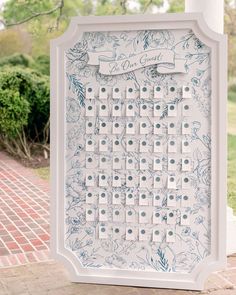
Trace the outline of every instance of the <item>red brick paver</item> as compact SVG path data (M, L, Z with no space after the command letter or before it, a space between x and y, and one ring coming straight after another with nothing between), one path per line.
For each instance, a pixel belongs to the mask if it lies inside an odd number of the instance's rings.
M0 152L0 267L12 266L19 265L31 262L36 262L45 261L49 259L48 255L49 251L49 183L39 178L32 169L26 168L3 152Z

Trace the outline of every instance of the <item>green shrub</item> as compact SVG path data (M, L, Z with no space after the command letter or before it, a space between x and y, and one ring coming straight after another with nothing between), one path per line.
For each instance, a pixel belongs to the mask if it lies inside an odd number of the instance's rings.
M235 92L236 94L236 78L234 77L229 77L228 86L228 91L231 92Z
M19 53L15 53L15 54L8 56L7 56L0 58L0 67L4 67L6 66L11 67L13 66L30 68L41 74L49 76L50 72L50 57L47 55L41 55L34 59L28 55Z
M18 53L8 56L4 57L3 56L0 60L0 66L17 66L30 67L33 61L32 58L27 55Z
M22 132L23 127L27 125L28 119L28 115L30 111L29 104L25 98L21 97L18 91L14 91L9 89L5 89L0 91L0 132L1 134L10 138L15 138L18 134Z
M228 88L229 92L235 92L236 94L236 83L230 83L229 87Z
M22 100L26 100L28 102L30 111L29 111L27 124L25 127L25 132L28 138L32 140L36 138L39 141L43 140L43 130L49 118L49 107L50 103L49 94L49 80L48 76L42 75L33 70L14 67L10 68L5 68L0 74L0 93L5 90L10 89L14 93L18 93L18 94Z
M50 73L50 57L47 55L42 55L38 56L35 60L34 65L33 63L32 68L38 71L44 75L49 75Z
M228 100L234 102L236 102L236 90L235 92L231 91L229 91L228 94Z

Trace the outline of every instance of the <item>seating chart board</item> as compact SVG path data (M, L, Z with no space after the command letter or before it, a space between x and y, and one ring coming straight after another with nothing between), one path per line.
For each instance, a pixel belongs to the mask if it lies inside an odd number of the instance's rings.
M52 222L52 238L51 243L53 256L63 261L69 270L72 281L97 283L118 284L168 288L202 289L209 273L225 265L226 133L225 129L226 97L226 61L225 36L214 33L206 25L200 14L165 14L156 16L80 17L72 19L70 27L64 35L51 42L51 112Z

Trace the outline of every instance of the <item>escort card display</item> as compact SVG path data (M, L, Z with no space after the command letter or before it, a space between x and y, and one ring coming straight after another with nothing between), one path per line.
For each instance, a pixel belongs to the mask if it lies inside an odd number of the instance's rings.
M162 14L153 16L111 17L80 17L72 19L71 25L65 34L52 42L51 51L51 139L52 195L51 199L52 253L55 258L61 260L69 270L72 281L169 288L202 289L209 273L225 265L226 134L225 129L226 97L226 61L225 36L214 33L207 26L200 14Z

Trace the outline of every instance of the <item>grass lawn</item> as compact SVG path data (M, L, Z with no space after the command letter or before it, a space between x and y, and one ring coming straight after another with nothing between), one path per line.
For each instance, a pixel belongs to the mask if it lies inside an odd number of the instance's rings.
M236 102L228 101L228 133L234 135L236 135Z
M236 101L229 100L228 103L228 202L229 206L233 208L235 215L236 213ZM35 169L35 171L40 177L44 179L49 180L50 173L49 171L49 167L44 167L46 168L41 168Z
M229 134L228 137L228 205L233 208L235 215L236 213L236 135L233 135Z
M232 97L231 98L228 102L228 202L229 206L233 208L235 215L236 213L236 99L233 100ZM234 93L234 98L236 97L236 93Z
M44 167L42 168L38 168L34 169L34 170L38 176L40 176L42 179L49 180L50 176L50 168L48 167Z

